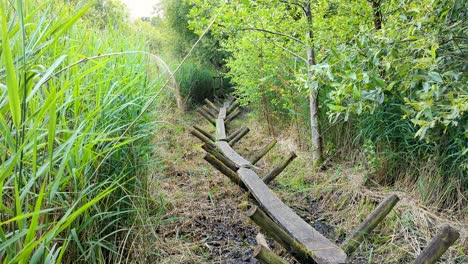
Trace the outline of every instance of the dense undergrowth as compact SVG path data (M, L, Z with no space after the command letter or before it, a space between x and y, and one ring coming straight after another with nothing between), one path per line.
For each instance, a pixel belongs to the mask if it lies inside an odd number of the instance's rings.
M148 142L154 126L152 106L147 112L141 113L161 88L162 82L151 69L153 64L146 55L137 53L124 54L128 51L147 50L144 39L124 19L126 14L121 4L111 0L105 6L79 1L2 1L0 9L1 22L0 107L0 213L0 257L4 263L115 263L125 249L131 227L135 222L139 210L145 209L146 172L151 152ZM89 15L103 12L106 16ZM156 102L162 99L165 93L161 93Z

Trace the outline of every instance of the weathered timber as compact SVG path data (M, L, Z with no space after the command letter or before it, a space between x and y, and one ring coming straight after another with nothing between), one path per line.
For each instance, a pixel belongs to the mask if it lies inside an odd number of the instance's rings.
M239 109L237 109L235 110L226 117L225 121L226 125L228 123L238 116L241 112Z
M213 148L216 148L216 144L208 138L198 131L196 130L191 129L190 132L190 133L198 138L206 144Z
M268 174L263 178L263 181L267 184L270 182L282 172L297 156L295 152L290 152L289 156L285 159Z
M219 141L226 140L226 135L224 121L223 119L217 119L216 122L216 139Z
M260 261L260 263L265 264L288 264L288 262L284 260L268 248L263 245L257 245L253 253L253 257Z
M239 128L229 135L226 139L226 141L230 142L228 141L230 141L238 135L244 128L245 127L241 127Z
M226 108L224 107L222 107L222 109L221 107L218 115L218 119L225 119L227 114L226 112Z
M344 251L348 255L352 253L357 249L364 238L366 236L387 216L399 200L399 197L395 195L391 195L386 199L369 215L366 218L350 236L346 240L343 244L342 247Z
M208 113L211 118L216 119L217 117L217 112L214 111L210 108L206 106L201 106L202 109L207 113Z
M454 242L458 239L460 235L458 231L446 224L437 234L431 241L428 245L417 258L413 264L432 264L436 262Z
M215 125L215 121L214 120L209 114L205 112L206 111L200 108L198 108L197 111L199 113L208 121L212 124Z
M227 142L223 141L217 141L216 144L221 153L223 154L233 162L239 167L250 167L251 163L238 154Z
M247 189L243 183L239 178L236 172L232 170L217 159L212 155L208 153L207 153L204 158L207 162L208 162L219 171L225 175L234 183L242 188L242 189L247 190Z
M258 152L251 157L250 160L252 164L255 164L264 156L275 146L277 142L276 140L272 140L272 141Z
M219 97L215 96L214 95L213 101L214 99L214 103L218 106L222 107L223 106L223 102L222 101Z
M304 251L310 252L310 257L320 264L325 263L346 263L347 256L344 251L326 238L309 225L290 208L283 203L268 187L258 176L255 172L247 168L241 167L237 172L241 180L245 185L258 203L268 216L301 245L305 248ZM225 155L230 159L230 155Z
M204 130L200 127L196 125L192 126L194 127L194 129L201 133L206 137L213 141L214 143L215 139L210 133L209 133Z
M244 129L230 141L229 142L230 145L234 145L235 144L245 136L250 130L249 128L245 127L244 128Z
M299 243L289 234L280 226L276 223L262 210L256 206L252 206L247 213L247 216L253 220L263 231L265 233L276 241L289 253L296 258L299 262L304 263L316 263L311 256L314 254L305 247Z
M215 112L218 113L218 108L214 103L209 100L210 99L205 98L204 101L210 109L211 109Z
M231 170L236 171L238 170L238 166L233 162L222 154L217 150L213 148L207 144L204 144L202 147L206 152L212 155L217 159L219 160L225 165L231 169Z
M239 102L237 101L233 102L227 109L227 113L229 114L239 107Z

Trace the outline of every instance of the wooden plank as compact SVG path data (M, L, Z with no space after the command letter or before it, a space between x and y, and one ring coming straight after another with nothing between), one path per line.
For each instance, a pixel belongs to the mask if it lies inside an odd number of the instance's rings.
M216 137L218 141L224 140L226 139L226 135L224 121L223 119L217 119L216 122Z
M268 187L259 177L255 172L247 168L241 167L238 171L239 176L259 204L272 219L300 243L306 247L312 253L312 257L318 264L327 263L346 263L346 255L343 250L323 236L308 224L291 209L287 206L275 195L271 191Z
M251 163L247 160L238 154L227 142L223 141L215 141L216 145L217 145L219 150L228 158L240 167L247 166L247 167L251 166Z
M222 108L221 108L219 112L218 119L225 119L226 117L226 113L227 111L225 107L224 107Z

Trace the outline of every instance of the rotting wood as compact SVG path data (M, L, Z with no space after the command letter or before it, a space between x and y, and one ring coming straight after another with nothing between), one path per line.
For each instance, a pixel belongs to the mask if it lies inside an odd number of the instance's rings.
M253 257L260 261L260 263L265 264L288 264L288 262L284 260L268 248L262 245L257 245L253 253Z
M210 99L205 98L204 101L210 109L211 109L216 113L218 113L218 108L214 103L209 100Z
M203 142L213 148L216 148L216 144L208 138L198 131L196 130L191 129L190 132L190 133L198 138Z
M278 140L273 140L258 152L251 157L250 160L252 164L255 164L264 156L276 145L277 141Z
M269 217L306 249L311 253L311 257L318 263L346 263L346 255L343 250L327 239L308 224L291 209L282 202L268 187L258 176L255 172L247 168L241 167L237 172L241 180L245 185L258 203ZM231 156L227 155L228 159Z
M228 136L227 135L226 141L230 142L228 141L230 141L238 135L244 128L245 127L240 127Z
M204 130L200 127L196 125L192 126L194 127L194 129L201 133L208 138L214 142L216 140L215 137L214 137L209 133Z
M232 161L239 167L250 167L251 163L238 154L227 142L223 141L217 141L216 144L221 153L231 160Z
M229 143L231 146L235 144L243 138L250 130L248 127L244 127L244 129L230 141L229 142Z
M216 138L219 142L220 141L226 140L226 135L224 121L223 119L217 119L216 122Z
M210 108L205 105L200 107L212 118L215 119L217 118L217 112L214 111Z
M238 170L238 166L236 164L226 157L221 153L207 144L204 144L202 147L206 152L212 155L217 159L219 160L225 165L231 169L231 170L236 171Z
M236 101L232 103L227 109L227 114L229 114L238 108L240 104L238 103L240 102Z
M343 244L342 247L345 253L349 255L357 249L364 238L367 235L386 217L397 203L399 201L399 197L395 195L391 195L386 199L369 215L366 218L359 226L346 240Z
M227 114L226 112L226 108L224 107L222 107L219 112L218 117L218 119L225 119Z
M241 112L239 109L237 109L235 110L226 117L225 121L226 125L228 123L238 116Z
M247 216L255 222L263 231L266 234L272 238L282 246L285 250L302 263L316 263L312 257L313 253L299 243L289 234L280 226L276 223L262 210L256 206L252 206L247 213Z
M267 184L273 180L275 178L292 162L297 156L295 152L290 152L289 156L285 159L268 174L263 178L263 181Z
M197 111L199 113L208 121L213 125L216 125L214 119L207 113L202 109L200 108L198 108Z
M207 153L203 158L219 171L225 175L234 183L242 188L242 189L247 190L247 189L241 180L239 179L238 174L225 165L211 154Z
M460 236L459 232L449 225L445 225L437 234L431 241L428 245L417 258L413 264L432 264L437 262L437 261L445 252Z

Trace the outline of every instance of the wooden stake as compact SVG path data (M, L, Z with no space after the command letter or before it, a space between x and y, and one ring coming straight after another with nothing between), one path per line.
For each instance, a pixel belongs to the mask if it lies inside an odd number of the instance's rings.
M214 143L215 139L214 136L213 136L204 130L200 127L196 125L192 126L194 127L194 129L201 133L206 137L213 141Z
M191 129L190 132L190 133L198 138L206 144L213 148L216 148L216 146L213 141L212 141L207 137L203 135L203 134L196 130Z
M209 114L211 118L216 119L217 117L217 112L214 111L210 108L206 106L202 106L201 108L207 113Z
M361 224L346 240L342 246L344 252L348 255L355 251L357 249L364 238L366 236L387 216L399 200L399 197L395 195L391 195L391 196L384 200Z
M263 264L288 264L288 262L284 260L268 248L263 245L257 245L254 251L253 256L253 257L257 259Z
M230 113L239 107L239 103L238 101L234 101L229 107L227 110L228 115Z
M218 108L214 103L209 100L210 99L205 98L204 101L205 103L206 101L207 105L209 108L217 113L218 113Z
M230 141L229 140L229 144L232 146L233 145L243 138L250 130L249 128L245 127L244 126L243 130Z
M204 144L202 147L206 152L211 154L212 155L221 162L232 170L235 171L239 170L238 169L237 165L233 162L218 151L207 144Z
M240 127L227 137L226 140L227 141L229 142L230 141L238 135L244 128L245 127Z
M262 179L267 185L270 182L282 172L297 156L295 153L296 152L291 152L288 157L284 160L277 166L267 175Z
M255 164L264 156L275 146L277 142L276 140L272 140L270 143L263 148L257 153L250 158L250 160L253 165Z
M225 122L226 124L233 120L234 118L238 116L241 112L241 111L237 109L231 113L226 117Z
M454 242L458 239L460 235L458 231L446 224L437 234L432 240L429 244L417 258L413 264L431 264L435 263Z
M213 118L201 108L198 108L197 111L199 113L208 121L213 125L215 125L215 122Z
M217 159L212 155L207 153L204 158L207 162L208 162L219 171L228 177L231 181L245 190L247 190L245 186L238 176L237 173L232 170L225 165L220 161Z

